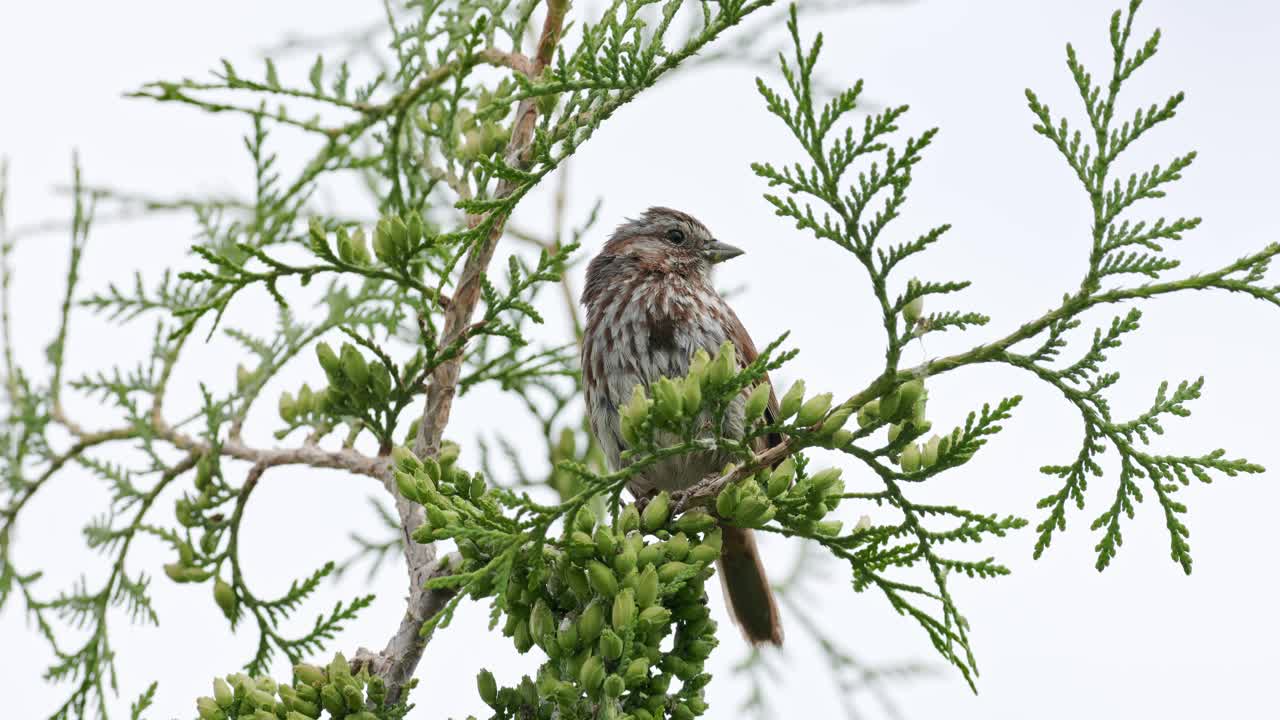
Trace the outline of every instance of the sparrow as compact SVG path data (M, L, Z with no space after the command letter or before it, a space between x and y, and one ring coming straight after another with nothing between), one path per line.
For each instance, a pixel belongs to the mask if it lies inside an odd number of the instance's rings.
M663 377L680 378L688 374L694 354L701 349L714 356L726 340L733 342L740 367L755 361L759 353L741 321L712 283L711 272L715 265L743 254L741 249L716 239L704 224L686 213L663 207L654 207L619 226L589 264L582 299L587 314L580 357L587 410L592 429L613 471L626 465L621 455L628 448L621 431L619 411L629 400L636 385L648 388ZM783 636L777 603L769 584L752 530L723 525L723 547L717 566L729 611L749 643L781 645ZM631 477L627 489L638 498L646 498L658 492L683 490L722 470L733 458L724 452L707 450L664 459ZM709 416L704 419L705 436L743 437L745 392L731 402L718 431ZM765 422L778 417L778 402L771 384ZM779 435L758 438L753 449L758 452L782 441ZM675 444L680 438L659 433L658 443Z

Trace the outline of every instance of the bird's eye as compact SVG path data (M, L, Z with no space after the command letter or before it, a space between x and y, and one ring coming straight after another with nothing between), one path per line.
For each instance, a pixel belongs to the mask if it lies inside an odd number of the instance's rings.
M686 239L685 233L679 229L672 229L667 231L666 238L672 245L682 245Z

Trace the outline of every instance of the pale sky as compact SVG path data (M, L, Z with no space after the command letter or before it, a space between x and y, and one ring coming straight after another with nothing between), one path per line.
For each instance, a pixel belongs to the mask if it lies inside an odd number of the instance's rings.
M1103 574L1094 570L1090 522L1111 499L1117 472L1092 482L1090 500L1042 560L1031 560L1032 527L972 552L995 555L1015 571L1004 580L953 582L953 594L968 618L981 672L975 696L952 669L890 689L904 718L1261 717L1273 706L1280 628L1274 608L1280 573L1272 553L1280 455L1271 418L1280 390L1273 370L1280 310L1238 297L1205 294L1147 303L1142 331L1112 358L1123 379L1111 398L1119 415L1145 410L1160 380L1208 379L1190 420L1169 421L1157 447L1191 455L1221 447L1275 470L1185 489L1196 571L1188 578L1170 559L1162 515L1152 499L1139 506L1117 561ZM824 77L843 85L864 78L867 99L911 106L906 129L942 128L919 167L897 238L946 222L955 226L945 242L909 269L924 278L974 279L974 287L941 306L985 312L994 318L990 327L937 337L909 350L912 363L1001 336L1076 287L1088 253L1088 201L1051 145L1033 132L1022 90L1030 85L1056 110L1081 117L1062 49L1069 40L1099 74L1108 62L1106 20L1116 2L937 1L855 9L802 22L805 33L825 32ZM225 56L251 66L260 50L291 30L321 33L367 25L381 14L378 3L11 3L0 14L0 154L9 157L11 226L69 217L69 200L53 189L68 182L71 150L79 148L88 182L159 195L249 190L252 167L239 141L248 123L121 97L146 80L200 75ZM591 254L620 219L658 203L687 210L746 253L718 276L729 287L746 286L733 303L760 345L786 330L802 353L783 374L844 397L863 386L881 363L879 322L853 258L774 217L747 163L794 157L785 128L766 114L752 84L756 69L734 67L683 74L626 107L586 145L572 163L570 218L580 218L602 197L601 223L584 241ZM1280 13L1271 3L1150 0L1138 19L1141 32L1163 28L1162 50L1121 100L1128 113L1183 89L1188 97L1179 116L1133 151L1136 170L1194 148L1200 158L1167 198L1143 212L1206 219L1176 250L1187 273L1217 268L1276 239L1272 170L1280 159L1275 78L1280 65ZM931 385L930 415L945 428L985 401L1020 392L1027 399L1004 431L970 464L932 483L929 498L1040 521L1034 502L1057 487L1036 468L1069 461L1079 447L1080 422L1060 396L1005 367L954 372ZM155 718L194 717L194 698L249 657L254 634L231 637L205 586L174 586L159 572L169 553L143 542L130 567L152 572L161 628L113 624L122 693L113 705L120 717L143 686L160 680ZM380 492L370 481L296 469L273 472L250 503L243 528L248 576L267 592L348 551L347 533L374 527L363 498ZM462 717L482 710L473 677L483 661L508 685L536 666L485 626L488 606L469 604L451 627L436 636L420 668L415 718ZM86 475L72 472L36 498L18 531L17 558L47 572L46 588L62 588L101 563L84 548L79 528L105 507L106 492ZM873 592L853 594L845 570L833 562L817 608L831 636L864 661L936 660L924 634ZM91 237L82 287L87 291L181 263L193 232L189 219L176 216L125 225L101 225ZM54 326L67 244L65 233L23 240L16 254L14 330L19 361L37 373ZM0 669L10 718L44 718L63 694L39 679L51 656L13 602L0 616ZM340 599L371 591L380 597L328 649L380 648L400 619L405 580L393 565L368 586L359 572L322 592L297 618L303 624ZM818 655L801 639L787 646L774 701L791 717L839 717L839 704ZM131 361L146 351L148 322L123 332L82 314L73 329L71 375ZM192 407L198 381L229 386L237 357L222 340L187 352L173 407ZM732 718L745 686L727 672L744 649L728 625L713 660L709 719ZM464 397L448 434L466 446L499 423L517 430L491 392ZM521 207L521 225L546 223L550 197L540 192ZM319 374L308 357L270 387L275 393ZM82 400L71 407L88 427L107 426L113 416ZM237 322L272 313L268 298L255 295L234 310ZM774 576L782 574L795 547L769 541L765 551ZM305 147L282 138L276 149L287 167L305 158ZM269 443L271 402L247 430ZM865 718L885 717L876 702L858 697ZM1106 311L1085 318L1093 326L1111 321ZM875 509L848 507L850 519Z

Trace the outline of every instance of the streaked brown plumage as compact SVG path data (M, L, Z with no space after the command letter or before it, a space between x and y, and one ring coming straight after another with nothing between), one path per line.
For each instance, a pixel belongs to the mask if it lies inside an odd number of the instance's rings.
M677 378L687 374L693 354L701 348L714 355L725 339L733 341L740 363L751 363L759 354L740 320L715 290L709 276L713 264L739 255L743 251L715 240L703 224L685 213L657 206L619 227L588 267L583 300L588 312L581 359L588 412L592 427L613 468L619 468L625 444L620 431L619 408L628 401L636 384L647 387L663 376ZM782 644L782 632L777 608L751 531L726 526L719 570L730 611L750 642ZM683 489L720 470L731 458L710 451L666 459L634 477L629 490L639 498L657 491ZM730 437L742 436L744 396L732 403L719 434ZM767 414L777 416L777 400L771 391ZM760 441L758 451L780 440L773 437Z

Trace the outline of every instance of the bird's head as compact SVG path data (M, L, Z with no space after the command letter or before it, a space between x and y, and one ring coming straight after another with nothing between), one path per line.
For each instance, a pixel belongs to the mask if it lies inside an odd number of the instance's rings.
M715 239L705 225L688 214L665 207L652 207L636 219L631 219L619 226L588 268L585 300L605 289L620 277L637 275L678 275L687 279L701 279L709 281L711 266L743 254L743 250Z

